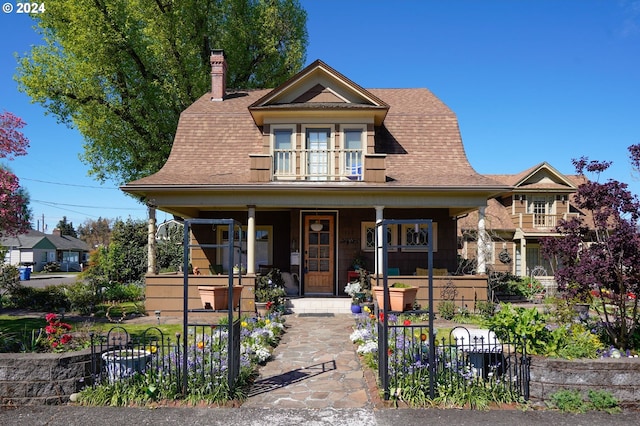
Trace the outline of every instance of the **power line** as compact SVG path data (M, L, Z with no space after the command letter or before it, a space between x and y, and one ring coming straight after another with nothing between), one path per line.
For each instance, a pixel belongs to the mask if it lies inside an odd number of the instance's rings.
M121 210L146 210L146 208L123 208L115 207L93 206L80 205L60 203L40 200L30 200L30 201L54 207L61 206L97 209Z
M22 180L36 182L49 184L63 186L78 187L95 189L114 190L119 190L119 188L115 187L94 186L88 185L72 184L68 183L54 182L42 180L26 178L24 177L19 177L19 180Z

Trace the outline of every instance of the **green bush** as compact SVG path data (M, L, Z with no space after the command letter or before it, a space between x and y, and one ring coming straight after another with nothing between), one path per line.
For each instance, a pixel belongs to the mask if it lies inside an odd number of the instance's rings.
M48 286L42 289L20 286L13 291L9 298L9 305L14 308L23 309L28 309L36 311L40 311L57 312L62 309L68 310L71 306L65 290L64 286Z
M54 272L58 272L62 269L60 269L60 264L57 262L49 262L45 264L43 268L43 271L49 273Z
M495 314L497 305L493 302L489 301L477 301L476 304L476 311L484 318L488 318L494 315Z
M548 317L541 313L535 308L528 309L520 307L515 307L510 304L503 304L498 312L492 317L487 319L487 326L494 331L499 339L504 342L511 342L518 338L525 338L527 353L534 354L544 355L547 343L550 339L551 333L550 329L546 327Z
M582 397L579 391L573 390L561 390L551 395L550 402L552 408L556 408L564 412L579 413L583 413L587 411L587 406Z
M445 300L438 303L438 308L439 316L443 319L448 320L452 320L456 313L456 307L454 302L450 300Z
M69 300L70 308L72 311L77 312L83 315L87 315L93 312L95 307L100 301L92 286L81 282L75 282L77 283L65 286L67 290L66 293Z
M102 295L102 301L137 301L144 298L144 287L136 283L128 284L114 283L106 287Z

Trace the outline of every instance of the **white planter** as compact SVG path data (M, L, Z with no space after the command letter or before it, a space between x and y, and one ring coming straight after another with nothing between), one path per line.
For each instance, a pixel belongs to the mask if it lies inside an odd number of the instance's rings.
M148 351L137 349L122 349L104 352L101 359L104 361L109 380L112 383L123 378L132 376L135 372L144 373L151 358L152 354Z

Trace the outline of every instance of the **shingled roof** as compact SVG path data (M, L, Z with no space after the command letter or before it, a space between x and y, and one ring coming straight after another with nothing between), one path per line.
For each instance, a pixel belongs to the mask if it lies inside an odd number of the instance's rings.
M460 136L457 118L451 110L427 89L367 89L390 106L382 126L376 128L376 152L387 154L386 170L387 183L377 185L402 186L429 188L494 187L504 185L489 177L478 174L468 162ZM250 161L249 154L262 153L262 134L248 110L249 106L269 93L269 89L231 93L221 102L212 102L209 93L205 94L181 114L172 151L164 167L155 174L130 183L126 186L151 185L186 186L212 185L238 185L255 184L249 180ZM255 185L287 185L282 182L269 182ZM326 105L315 105L316 108L327 108ZM345 185L342 181L335 185Z

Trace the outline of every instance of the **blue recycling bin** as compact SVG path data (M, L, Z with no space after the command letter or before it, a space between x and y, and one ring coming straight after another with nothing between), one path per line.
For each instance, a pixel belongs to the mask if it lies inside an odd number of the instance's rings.
M30 277L31 269L27 267L21 267L20 269L19 267L19 272L20 280L23 281L30 280Z

